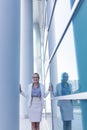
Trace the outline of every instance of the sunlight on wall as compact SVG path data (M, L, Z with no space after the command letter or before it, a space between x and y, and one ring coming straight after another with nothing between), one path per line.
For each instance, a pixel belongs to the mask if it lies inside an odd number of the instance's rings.
M67 72L69 73L70 77L70 79L78 79L77 66L76 60L75 49L74 43L73 30L72 24L71 24L68 29L66 34L60 46L58 52L57 50L58 61L57 59L58 69L58 75L60 80L61 76L61 73L66 71ZM59 0L56 5L55 14L55 35L56 33L55 38L56 44L57 44L60 38L62 33L63 33L65 27L69 16L70 14L71 9L70 5L70 1L67 2L67 0L63 1L65 0ZM61 9L61 13L60 11Z

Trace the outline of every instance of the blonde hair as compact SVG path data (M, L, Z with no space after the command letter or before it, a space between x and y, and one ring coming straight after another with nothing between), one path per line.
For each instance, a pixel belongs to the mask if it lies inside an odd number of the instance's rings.
M33 79L34 75L37 75L39 80L39 78L40 78L38 73L34 72L36 73L33 73L32 77Z

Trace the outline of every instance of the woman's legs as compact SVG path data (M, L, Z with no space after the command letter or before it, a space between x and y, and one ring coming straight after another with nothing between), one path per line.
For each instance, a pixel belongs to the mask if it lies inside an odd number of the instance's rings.
M36 130L35 126L35 122L32 122L31 125L32 130Z
M40 122L33 122L31 123L32 129L33 130L40 130L39 126Z
M36 124L36 130L40 130L40 122L36 122L35 126Z
M71 130L72 129L71 126L71 121L63 121L63 130Z

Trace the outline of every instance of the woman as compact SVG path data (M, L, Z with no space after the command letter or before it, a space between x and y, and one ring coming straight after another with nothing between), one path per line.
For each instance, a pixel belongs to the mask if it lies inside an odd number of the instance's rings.
M32 77L33 81L32 83L28 85L28 94L27 95L21 90L21 86L20 89L20 91L23 96L27 98L28 98L28 102L29 112L29 117L31 122L32 130L39 130L40 123L42 116L42 112L44 100L45 97L49 94L50 88L48 88L48 92L45 93L45 89L43 85L40 83L39 82L39 74L38 73L34 73Z
M61 115L63 122L63 130L71 130L72 128L73 113L73 107L72 100L60 100L58 101L58 105L60 108ZM72 86L69 82L68 84L68 77L69 79L68 73L64 72L62 75L62 79L60 84L59 82L56 86L56 91L55 96L63 96L68 95L72 93Z

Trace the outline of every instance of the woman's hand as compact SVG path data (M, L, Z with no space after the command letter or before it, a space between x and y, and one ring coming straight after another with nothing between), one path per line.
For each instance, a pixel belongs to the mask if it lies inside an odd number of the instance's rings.
M51 89L51 84L49 83L48 91L52 90Z
M52 83L49 83L49 86L48 91L53 91L53 87Z
M50 91L50 87L49 86L48 91Z
M21 85L20 83L19 87L20 93L22 92Z

